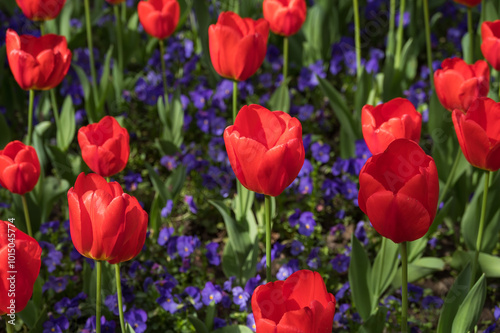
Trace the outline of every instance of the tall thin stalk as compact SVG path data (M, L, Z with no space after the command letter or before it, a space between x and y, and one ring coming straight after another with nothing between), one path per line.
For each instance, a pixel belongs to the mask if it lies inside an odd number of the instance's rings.
M432 64L433 62L432 58L432 54L431 33L430 26L429 7L428 0L423 0L424 19L425 23L426 40L427 62L429 70L429 74L432 88L434 87L434 73Z
M102 265L101 261L95 261L97 278L96 291L96 333L100 333L101 331L101 289L102 269Z
M355 23L355 39L356 57L357 77L360 78L362 73L361 70L361 52L360 31L360 24L359 5L358 0L353 0L354 19Z
M265 195L265 213L266 245L266 282L272 282L271 263L271 231L272 233L271 226L271 198L269 195Z
M84 0L85 14L86 24L87 40L89 51L90 68L91 72L92 86L94 101L95 106L99 105L98 104L97 76L96 74L95 65L93 51L93 46L92 29L90 15L90 9L89 0Z
M491 171L485 171L485 175L482 205L481 210L481 214L478 233L476 241L476 249L472 269L472 275L470 283L470 289L475 284L475 280L476 272L478 266L479 256L482 245L483 233L484 235L485 220L487 201L488 192L490 175Z
M28 120L28 128L27 145L31 145L32 134L33 126L33 118L34 98L34 90L30 90L29 93L29 101Z
M401 249L402 271L402 307L401 328L402 333L408 333L408 270L407 247L407 242L401 242Z
M119 312L120 324L122 332L122 333L126 333L125 326L123 308L123 303L122 294L121 281L120 268L119 264L115 264L115 276L117 291L118 302Z

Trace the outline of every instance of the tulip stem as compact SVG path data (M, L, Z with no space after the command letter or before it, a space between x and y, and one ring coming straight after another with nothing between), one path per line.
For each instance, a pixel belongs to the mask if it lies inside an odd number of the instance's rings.
M500 71L497 71L497 80L499 92L499 99L500 97Z
M266 279L267 283L272 282L271 267L271 198L269 195L265 195L265 217L266 239Z
M123 75L124 66L123 59L123 41L122 30L123 26L120 12L119 7L118 5L114 5L114 13L116 21L116 29L117 35L118 51L117 49L118 55L118 62L119 70L122 74Z
M163 82L164 94L165 105L168 105L168 96L167 83L166 70L166 66L164 57L165 53L164 46L164 41L160 39L159 42L160 48L161 66Z
M233 123L234 125L237 113L237 108L238 90L238 83L237 81L233 81Z
M14 333L14 330L13 325L9 324L8 322L8 318L7 315L4 319L6 323L6 332L9 333Z
M28 121L28 128L27 145L31 145L32 132L33 126L33 119L34 99L34 94L35 94L34 90L30 90L29 93L29 102Z
M476 270L478 265L479 255L482 245L482 240L484 231L487 200L489 184L490 175L490 171L485 171L485 175L482 206L481 209L481 214L479 227L478 234L476 242L476 248L475 255L472 268L472 274L470 282L470 287L471 289L475 282Z
M458 166L458 163L460 159L461 155L462 152L460 147L459 146L457 154L453 163L452 168L445 184L445 186L441 195L438 202L438 205L442 204L441 203L444 199L451 184L451 182L454 177L454 175Z
M353 0L354 19L355 23L355 37L356 59L356 65L357 75L358 81L361 76L362 72L361 71L361 52L360 31L360 26L359 5L358 0Z
M28 233L29 236L33 237L29 213L27 202L25 195L22 195L22 202L25 218L26 225Z
M122 332L123 333L125 333L125 325L124 320L123 305L122 294L121 281L120 268L119 263L115 264L115 275L117 291L118 303L119 310L120 324Z
M95 261L96 267L97 282L96 287L96 333L100 333L101 331L101 278L101 272L102 268L101 265L102 265L101 261Z
M468 6L467 11L467 20L468 24L469 40L469 62L471 65L474 61L474 35L472 17L472 8Z
M401 56L403 44L403 34L404 20L404 16L405 6L406 0L401 0L399 12L399 22L397 34L396 45L395 63L395 67L396 69L400 69L401 63Z
M95 106L97 107L98 103L97 77L95 68L93 49L92 29L91 25L90 12L89 0L84 0L85 13L86 23L87 41L89 50L89 55L91 75L92 82L93 96ZM98 119L92 119L92 121L96 121Z
M430 28L429 7L428 0L423 0L424 15L426 38L427 64L428 64L431 87L434 87L434 76L432 62L433 62L432 57L431 31Z
M402 309L401 328L402 333L408 333L407 321L408 323L408 271L407 248L407 242L401 242L401 249L402 271Z
M282 84L287 84L288 69L289 55L289 41L288 37L284 37L283 48L284 59L283 68L283 73Z

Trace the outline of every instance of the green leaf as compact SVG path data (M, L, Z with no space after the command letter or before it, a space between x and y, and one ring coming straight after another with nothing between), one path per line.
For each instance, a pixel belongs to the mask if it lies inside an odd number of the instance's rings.
M428 240L427 238L423 237L419 239L411 242L408 242L408 262L411 263L421 257L423 253L427 246Z
M471 266L467 265L463 271L459 274L455 281L453 285L446 296L440 316L436 333L451 333L454 319L459 308L466 296L469 290L470 281L471 277Z
M290 109L290 97L288 85L286 83L282 83L275 91L272 95L269 101L269 106L272 111L278 110L287 113L289 113Z
M385 307L378 307L375 312L360 328L358 332L361 333L381 333L384 331L388 309Z
M103 65L103 71L101 76L99 85L100 87L100 92L98 104L96 108L96 113L98 118L101 119L103 116L103 111L104 107L107 97L110 85L110 63L113 51L113 45L111 45L108 50L106 54L105 61Z
M36 323L36 319L38 318L38 311L33 301L31 300L30 300L24 309L16 314L17 315L19 316L30 329L34 327Z
M371 297L373 296L370 290L369 285L372 275L370 262L364 248L354 234L353 232L351 239L352 248L351 257L348 273L348 277L351 288L351 294L353 302L362 319L366 322L373 311Z
M421 278L433 273L437 271L442 271L444 268L444 264L443 260L439 258L429 257L423 257L416 260L408 265L408 282L413 282L418 280ZM391 285L395 288L399 288L401 285L401 269L399 269Z
M135 331L129 323L127 322L125 325L125 333L135 333Z
M178 166L173 172L167 179L166 183L165 184L167 189L167 193L168 199L173 200L178 196L182 189L186 178L186 167L184 166Z
M212 331L213 325L214 320L216 312L215 302L213 300L207 308L206 311L205 326L207 327L208 331Z
M154 188L160 195L165 203L166 203L170 196L168 192L168 189L152 166L148 163L145 163L146 167L148 170L149 176Z
M226 326L213 331L213 333L252 333L253 331L249 328L247 326L239 325L233 325L231 326Z
M188 315L188 319L193 326L194 326L195 330L196 333L209 333L209 331L205 325L201 320L196 317L190 315L189 317Z
M390 285L396 274L399 263L398 254L398 245L386 238L383 237L381 247L375 259L372 270L371 289L372 291L373 289L372 308L377 307L380 296Z
M63 152L67 151L74 138L76 125L75 122L75 113L74 108L72 102L71 96L67 96L64 101L60 117L60 128L57 128L57 142L58 146ZM57 110L53 112L58 112Z
M469 292L461 304L453 321L452 332L465 332L474 331L474 326L478 323L486 298L486 278L484 273Z
M161 226L161 218L162 200L161 196L156 192L155 196L152 203L149 215L149 227L153 230L153 234L156 235L158 234L160 226Z

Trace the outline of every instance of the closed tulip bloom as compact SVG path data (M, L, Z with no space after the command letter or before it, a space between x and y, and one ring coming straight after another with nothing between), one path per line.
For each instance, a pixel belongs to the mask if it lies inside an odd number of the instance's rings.
M10 191L10 192L22 195L32 190L38 182L40 174L40 163L36 151L32 146L28 146L18 140L8 143L3 150L0 150L0 185Z
M302 138L302 127L300 121L281 111L272 112L260 105L251 105L242 107L236 118L234 125L227 127L224 133L224 139L226 148L231 166L236 176L243 186L252 191L272 196L277 196L295 180L304 163L305 153Z
M23 35L19 36L14 30L8 29L6 35L6 46L8 62L15 79L21 88L25 90L46 90L51 89L59 85L66 75L71 64L72 52L68 49L66 37L52 34L48 34L38 38L30 35Z
M164 39L170 36L176 29L180 16L180 7L177 0L150 0L146 1L140 1L138 7L138 13L139 19L146 32L153 37L160 39Z
M51 20L57 17L65 4L66 0L16 0L17 4L21 9L24 15L31 20L36 21L44 21Z
M474 65L469 65L463 60L459 58L448 58L443 61L441 65L442 69L436 71L434 75L436 91L438 97L443 107L450 111L455 109L459 109L466 112L472 102L477 98L487 96L489 91L490 71L488 64L482 60L478 60Z
M0 264L0 304L0 315L17 313L23 310L32 296L34 284L38 276L41 265L41 256L42 250L37 241L23 232L19 230L12 224L8 222L0 220ZM9 291L11 282L15 282L15 297ZM14 277L13 281L7 278ZM8 272L13 270L15 273Z
M100 261L108 261L111 265L133 259L141 250L144 244L147 230L148 215L142 208L136 198L125 193L117 182L108 182L102 177L96 174L88 174L80 173L74 185L68 192L70 227L72 242L79 253L86 257Z
M452 117L457 137L463 153L470 164L481 169L492 171L497 171L500 167L500 104L489 98L480 98L473 103L465 115L459 110L455 110Z
M487 21L483 22L481 28L482 41L481 48L483 54L486 59L491 65L495 70L500 71L500 20L497 20L493 22Z
M307 270L299 270L291 275L284 281L271 282L257 287L253 294L251 302L256 326L257 333L273 333L277 332L284 333L330 333L332 330L336 301L334 296L328 292L321 276L318 272L314 272Z
M263 14L265 19L269 22L271 31L272 31L276 34L288 37L295 34L299 31L306 19L307 13L307 8L305 0L264 0L263 5Z
M231 12L223 12L219 15L217 24L214 24L209 27L209 43L210 55L213 66L217 73L223 77L239 81L244 81L254 74L263 63L267 50L267 44L269 32L269 25L267 21L263 19L255 20L248 18L242 18L235 13Z
M418 143L420 139L422 119L421 115L415 108L411 102L403 98L397 98L385 103L375 106L365 105L362 110L362 130L365 141L372 154L378 154L384 151L391 142L399 138L406 138L414 141Z
M78 140L82 153L82 158L92 171L104 177L109 177L122 171L127 164L130 152L129 139L129 135L127 130L119 125L118 121L114 118L110 116L106 116L97 123L88 125L81 128L78 132Z
M453 0L457 3L465 5L469 7L473 7L479 5L481 2L481 0Z
M373 226L378 233L396 243L415 240L424 236L433 222L436 213L439 190L439 183L437 170L434 160L429 156L413 141L406 139L397 139L390 144L384 152L369 158L360 173L359 178L360 187L358 197L359 207L368 217Z

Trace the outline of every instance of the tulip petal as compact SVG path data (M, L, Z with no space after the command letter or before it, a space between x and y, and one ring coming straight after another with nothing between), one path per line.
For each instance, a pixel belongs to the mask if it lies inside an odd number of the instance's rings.
M294 273L289 277L286 280L283 286L283 296L286 300L286 304L287 310L291 310L309 307L312 300L316 300L325 308L332 299L332 295L327 292L323 279L319 273L307 270L301 270Z
M88 211L85 208L80 200L79 195L73 186L68 192L69 217L71 238L74 245L78 252L84 256L89 257L89 253L92 247L93 237L93 228Z
M298 310L285 312L281 320L277 326L277 333L311 333L316 332L312 330L313 324L313 313L309 306Z
M272 149L283 134L287 126L286 122L277 114L259 105L251 105L249 106L244 106L239 112L234 125L234 129L238 131L242 137L250 138L262 144L267 149Z

